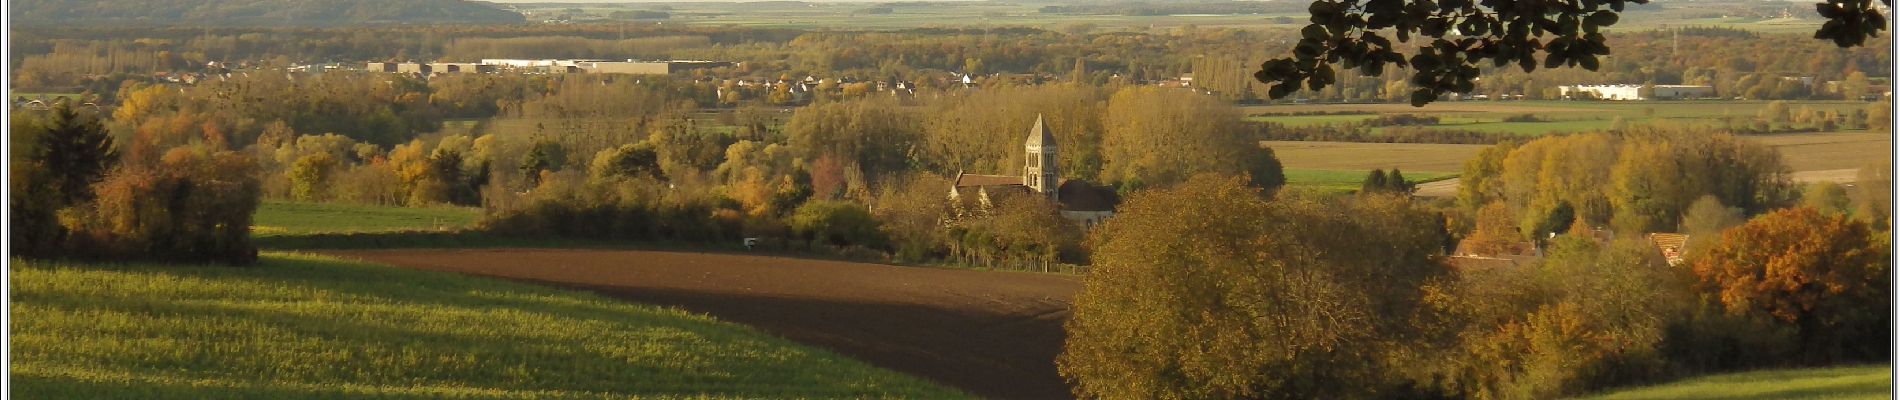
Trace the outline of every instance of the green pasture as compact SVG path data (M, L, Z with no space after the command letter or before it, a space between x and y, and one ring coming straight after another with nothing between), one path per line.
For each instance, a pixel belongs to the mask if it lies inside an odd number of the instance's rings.
M1371 170L1333 170L1290 169L1283 171L1288 187L1302 188L1333 192L1350 192L1358 190ZM1455 177L1456 173L1424 171L1401 171L1407 181L1417 184L1447 179Z
M485 399L544 398L962 398L959 392L711 318L674 309L625 303L587 294L445 273L406 270L305 255L265 252L259 265L247 268L164 265L121 265L12 261L11 395L21 398L129 398L152 399L259 398L284 399L381 398L402 399L447 398Z
M1340 115L1319 115L1255 116L1245 117L1247 121L1273 122L1292 127L1341 124L1364 121L1376 117L1376 115L1364 114L1344 114Z
M394 207L317 203L304 203L280 201L265 201L254 215L253 228L255 236L304 235L326 233L358 233L453 230L471 226L481 218L480 208L454 207Z
M1876 366L1838 367L1763 371L1707 376L1653 386L1625 389L1585 398L1592 400L1636 400L1659 399L1708 400L1722 399L1737 400L1767 399L1890 399L1892 369L1890 365Z
M1530 135L1609 129L1620 116L1629 125L1660 123L1687 125L1718 125L1727 117L1753 119L1768 105L1768 101L1709 101L1502 101L1498 102L1480 101L1442 102L1419 108L1384 105L1344 104L1273 106L1251 106L1244 109L1255 115L1248 120L1274 122L1292 127L1337 124L1366 121L1379 115L1408 114L1440 117L1440 123L1427 128L1458 129ZM1804 108L1819 111L1832 111L1849 115L1870 103L1855 101L1786 101L1791 113L1798 113ZM1350 115L1259 115L1279 112L1343 112L1347 111L1377 113ZM1506 118L1526 114L1537 116L1539 122L1503 122ZM1385 128L1373 128L1375 133Z

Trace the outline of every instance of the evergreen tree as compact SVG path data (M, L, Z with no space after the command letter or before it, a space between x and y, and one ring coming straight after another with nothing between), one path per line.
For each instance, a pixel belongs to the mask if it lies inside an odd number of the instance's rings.
M1413 190L1413 185L1406 180L1399 169L1395 168L1389 172L1385 179L1386 186L1390 192L1399 193L1405 193L1410 194Z
M1380 169L1374 169L1368 175L1362 183L1360 193L1375 193L1387 191L1390 187L1387 181L1387 177L1384 171Z
M40 164L49 176L51 183L58 192L61 205L74 205L92 198L92 185L102 180L109 169L116 164L118 156L111 137L96 115L84 115L62 102L53 109L50 120L36 136L37 141L32 161Z
M519 171L523 173L531 185L538 185L541 171L558 171L565 162L565 152L559 143L549 140L543 140L538 142L526 152L517 167Z

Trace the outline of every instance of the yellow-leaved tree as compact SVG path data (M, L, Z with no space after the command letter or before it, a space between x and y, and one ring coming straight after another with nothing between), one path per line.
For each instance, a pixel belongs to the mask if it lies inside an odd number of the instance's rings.
M1357 196L1343 199L1269 198L1240 178L1200 174L1175 187L1137 192L1090 239L1093 262L1066 326L1068 338L1057 365L1062 375L1075 384L1076 395L1089 398L1197 399L1208 398L1357 398L1401 392L1407 370L1390 362L1407 345L1424 282L1446 270L1432 258L1443 251L1442 219L1415 206L1401 196Z

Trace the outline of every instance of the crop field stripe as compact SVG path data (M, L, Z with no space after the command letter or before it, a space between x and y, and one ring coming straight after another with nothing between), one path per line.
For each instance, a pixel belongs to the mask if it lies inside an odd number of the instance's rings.
M549 249L416 249L333 251L327 253L408 268L495 277L583 290L633 302L673 306L754 327L787 339L818 346L879 366L927 378L988 398L1061 398L1070 396L1069 387L1055 371L1054 360L1063 343L1062 322L1080 282L1076 276L900 266L742 254L716 254L664 251Z
M957 398L965 395L924 381L760 333L752 329L676 309L625 303L588 294L438 272L416 271L289 253L264 253L261 265L247 268L158 265L113 265L13 260L10 264L14 288L12 340L14 395L24 398L118 398L173 399L226 398L322 399L344 397L397 398L768 398Z
M407 231L437 231L458 229L472 226L481 216L481 209L462 207L409 207L265 201L254 216L254 234L262 236L304 235L324 233L361 233Z

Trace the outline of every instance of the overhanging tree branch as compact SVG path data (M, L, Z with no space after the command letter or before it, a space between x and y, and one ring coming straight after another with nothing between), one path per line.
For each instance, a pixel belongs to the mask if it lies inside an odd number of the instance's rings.
M1599 67L1598 57L1611 53L1599 29L1616 24L1628 4L1646 4L1648 0L1316 0L1309 7L1311 24L1302 29L1293 57L1266 61L1253 77L1268 85L1270 98L1281 99L1303 88L1317 91L1337 82L1334 64L1365 76L1382 75L1388 63L1413 70L1411 104L1420 107L1450 92L1469 93L1478 74L1478 64L1488 61L1499 68L1514 63L1528 73L1538 68L1579 67L1594 71ZM1817 39L1830 39L1842 47L1858 46L1887 28L1885 18L1870 0L1829 0L1816 6L1819 13L1830 20L1814 34ZM1410 43L1414 36L1430 40L1408 59L1397 51L1390 35L1400 43Z

